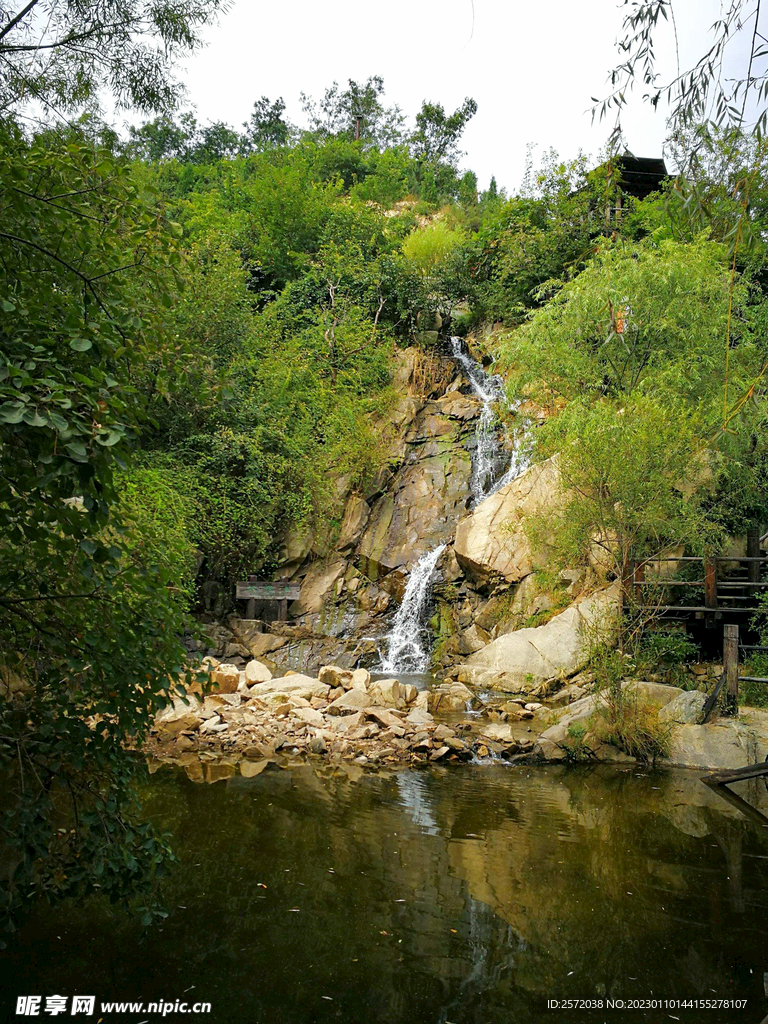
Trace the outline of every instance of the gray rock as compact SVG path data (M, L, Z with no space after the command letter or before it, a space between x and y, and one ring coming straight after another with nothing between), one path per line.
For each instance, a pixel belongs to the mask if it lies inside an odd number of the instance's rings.
M325 740L322 735L315 735L310 741L309 748L312 753L319 754L325 754L327 751L327 746Z
M566 752L556 743L542 735L536 743L534 747L534 753L543 760L556 762L566 760Z
M325 720L321 712L310 707L297 707L291 712L292 716L298 719L302 722L316 728L323 728L325 724Z
M677 725L672 737L668 763L679 766L715 769L736 769L764 760L768 754L768 713L750 709L743 712L739 719L719 719L704 725Z
M174 698L173 703L158 713L155 719L155 725L160 731L170 735L175 735L184 731L192 731L198 728L203 720L202 707L200 701L195 697L190 695L186 699Z
M299 674L294 674L289 676L258 683L251 687L248 692L250 697L256 697L261 699L272 700L281 694L287 697L294 696L299 696L309 700L314 697L328 697L329 687L315 678Z
M342 687L347 690L352 688L354 680L354 673L337 665L325 665L319 670L318 677L322 683L326 684L332 688Z
M703 719L704 707L707 700L707 694L695 690L681 693L663 707L659 713L659 720L679 724L685 724L700 725Z
M549 699L549 703L556 707L569 704L585 696L587 691L582 687L574 684L565 687Z
M427 711L420 708L415 708L410 711L405 720L409 723L415 726L421 726L430 724L434 722L433 716Z
M337 544L337 549L343 553L351 552L359 540L368 521L370 514L370 506L360 494L353 494L348 498Z
M491 722L482 726L480 731L483 738L502 743L514 741L515 737L512 728L508 723L496 722Z
M225 732L228 728L228 726L217 714L208 719L201 725L199 730L201 734Z
M370 685L370 693L377 704L386 707L397 707L405 703L404 696L401 692L400 683L395 679L387 679L383 680L378 680Z

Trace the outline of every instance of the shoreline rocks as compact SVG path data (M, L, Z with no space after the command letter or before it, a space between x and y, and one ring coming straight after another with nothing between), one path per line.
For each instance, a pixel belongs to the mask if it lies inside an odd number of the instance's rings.
M449 680L428 692L394 679L372 680L367 670L348 670L336 665L323 666L316 677L294 673L249 684L249 679L266 673L263 666L241 673L236 666L214 665L211 670L212 690L204 695L193 693L175 697L170 705L158 713L146 750L158 756L196 753L226 758L235 755L249 762L280 761L280 757L321 757L332 762L352 761L362 766L407 765L465 761L493 755L509 758L532 750L533 739L516 736L511 726L478 718L473 722L436 721L436 712L448 716L467 711L478 701L466 686ZM516 707L516 712L532 717L534 712ZM504 712L486 711L499 717L509 717Z
M574 684L561 693L566 706L547 706L523 696L485 695L482 700L463 684L448 679L427 691L394 679L372 679L368 670L326 665L314 676L292 673L250 684L248 679L267 674L268 667L256 665L249 674L229 665L210 664L211 690L177 695L157 716L144 752L170 761L240 763L243 776L253 777L270 765L284 766L318 758L328 765L354 765L362 769L453 764L490 759L529 763L583 761L634 764L638 761L602 738L592 719L606 698ZM716 718L705 725L699 724L706 694L655 682L627 680L622 684L629 696L652 710L669 734L668 756L656 758L656 767L678 767L708 770L742 767L768 757L768 712L744 707L738 719Z

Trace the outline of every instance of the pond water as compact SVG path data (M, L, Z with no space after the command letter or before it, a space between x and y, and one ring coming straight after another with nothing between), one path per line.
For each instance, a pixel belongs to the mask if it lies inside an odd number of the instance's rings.
M759 1024L768 1012L765 986L768 981L768 827L749 819L702 785L695 774L609 768L520 768L498 764L359 776L357 769L321 777L309 765L206 785L194 783L179 770L165 767L153 776L145 794L147 815L174 835L180 864L164 889L171 916L142 941L135 923L97 901L39 912L0 959L6 1019L13 1019L16 995L94 993L99 1000L206 1000L213 1005L206 1017L171 1015L165 1019L205 1021L209 1024L450 1024L523 1024L622 1021ZM747 999L747 1009L547 1010L547 998L635 999ZM133 1013L102 1018L138 1024L163 1018ZM754 785L743 794L764 805L767 791Z

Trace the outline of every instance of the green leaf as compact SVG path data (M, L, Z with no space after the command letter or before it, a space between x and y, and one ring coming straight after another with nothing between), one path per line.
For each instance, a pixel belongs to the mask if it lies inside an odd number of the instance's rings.
M15 424L21 422L25 409L24 405L12 405L8 404L0 407L0 421L10 424Z
M124 436L124 432L120 430L112 430L106 437L100 436L96 438L98 444L104 447L110 447L118 443Z
M83 444L76 442L70 442L65 445L65 447L70 454L72 458L79 462L87 462L87 450Z
M49 411L48 416L50 422L58 431L64 431L68 429L68 421L58 413Z
M86 338L76 338L70 341L70 347L76 351L81 352L89 350L92 346L92 341Z

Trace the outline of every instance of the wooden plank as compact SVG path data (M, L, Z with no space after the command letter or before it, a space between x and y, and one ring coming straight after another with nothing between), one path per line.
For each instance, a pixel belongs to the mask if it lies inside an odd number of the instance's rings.
M237 581L236 586L236 598L244 600L268 600L285 601L298 599L300 595L300 584L269 581Z
M707 784L721 797L741 811L745 816L751 819L764 828L768 828L768 818L736 793L729 789L726 785L710 784L707 776L701 779ZM761 1023L768 1024L768 1018Z
M642 603L642 587L645 576L645 567L644 563L633 562L633 567L633 599L635 604Z
M768 762L761 762L738 769L726 770L715 772L701 778L709 785L726 785L731 783L760 777L764 776L768 776Z
M739 653L738 641L739 635L739 627L735 624L725 624L724 629L723 656L724 673L726 678L726 714L733 716L738 713L738 701L739 679L738 669Z
M714 612L719 616L723 612L727 612L731 614L745 614L765 611L764 607L757 606L741 607L729 607L725 606L718 609L713 609L704 605L691 606L683 605L657 605L650 604L640 606L642 610L655 611L661 612L666 611L701 612Z
M723 673L714 687L705 704L702 722L706 723L716 703L721 690L725 682L725 673Z
M768 556L765 555L756 557L752 556L738 556L718 555L712 557L714 561L721 562L736 563L740 565L747 565L752 562L763 563L768 562Z

